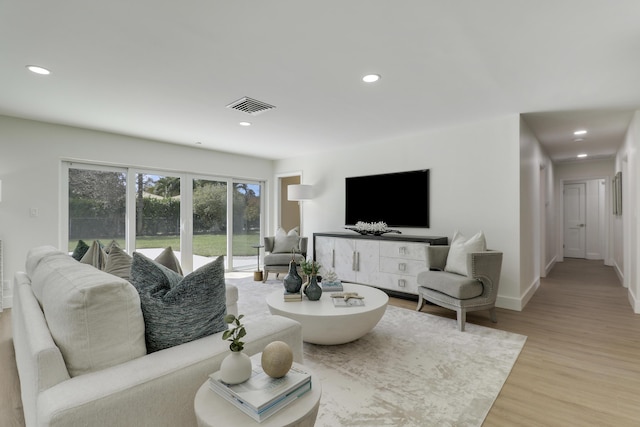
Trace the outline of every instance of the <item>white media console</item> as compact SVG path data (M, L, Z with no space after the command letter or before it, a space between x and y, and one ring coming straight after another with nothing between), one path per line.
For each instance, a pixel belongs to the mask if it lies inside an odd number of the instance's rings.
M335 232L336 233L313 233L314 259L326 269L334 270L341 281L374 286L390 293L417 295L417 274L426 268L426 245L445 245L449 243L446 237L415 236L411 235L392 234L377 236Z

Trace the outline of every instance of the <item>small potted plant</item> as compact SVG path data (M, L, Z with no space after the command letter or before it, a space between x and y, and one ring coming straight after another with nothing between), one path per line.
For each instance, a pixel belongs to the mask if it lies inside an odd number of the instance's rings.
M224 382L230 384L238 384L243 382L250 378L252 371L252 366L250 357L243 352L244 346L242 338L246 336L246 329L240 320L245 316L241 314L237 316L228 313L223 320L231 327L222 333L222 339L231 342L229 346L231 353L223 359L220 367L221 379Z
M317 275L321 267L320 263L311 259L309 259L301 262L301 268L304 274L309 277Z

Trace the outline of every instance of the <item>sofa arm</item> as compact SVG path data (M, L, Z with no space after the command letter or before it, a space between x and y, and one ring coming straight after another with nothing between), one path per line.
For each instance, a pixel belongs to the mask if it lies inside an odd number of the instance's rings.
M89 426L101 427L126 425L145 426L197 426L193 407L195 395L198 389L207 379L209 374L218 370L223 359L229 352L228 342L222 339L222 332L198 340L156 352L147 355L110 368L71 378L41 393L38 399L38 426ZM287 342L293 350L295 361L302 362L302 329L298 322L279 316L271 316L266 319L244 322L248 332L245 341L245 351L249 356L261 352L268 343L278 340Z

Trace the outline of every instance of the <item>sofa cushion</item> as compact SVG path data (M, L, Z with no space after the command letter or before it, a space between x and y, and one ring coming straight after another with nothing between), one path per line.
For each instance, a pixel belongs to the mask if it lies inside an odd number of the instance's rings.
M463 300L473 298L481 295L483 291L483 287L481 282L475 279L471 279L466 276L452 274L440 271L423 271L417 275L417 282L419 286L440 292L457 299Z
M226 312L226 291L224 273L224 260L222 256L184 277L139 253L134 251L131 272L131 281L139 292L145 323L145 330L147 349L149 353L204 337L228 329L224 319Z
M28 250L25 265L25 270L28 276L32 277L38 264L44 257L49 255L53 253L59 253L58 249L53 246L45 245L47 246L40 246L32 248Z
M67 254L55 250L42 257L33 270L31 277L32 289L42 308L52 337L62 354L70 376L77 376L117 365L144 355L146 351L144 336L144 324L138 293L130 283L86 264L79 263ZM34 254L41 252L36 250Z
M445 267L445 271L459 274L467 276L467 254L474 252L481 252L486 251L486 243L484 233L481 231L467 240L460 232L456 231L452 239Z

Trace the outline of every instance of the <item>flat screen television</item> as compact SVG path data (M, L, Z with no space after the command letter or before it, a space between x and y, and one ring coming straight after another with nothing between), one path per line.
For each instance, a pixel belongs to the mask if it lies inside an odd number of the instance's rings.
M406 227L429 228L429 170L420 170L353 177L346 177L345 182L345 225L353 227L358 221L371 222L384 221L388 227Z

